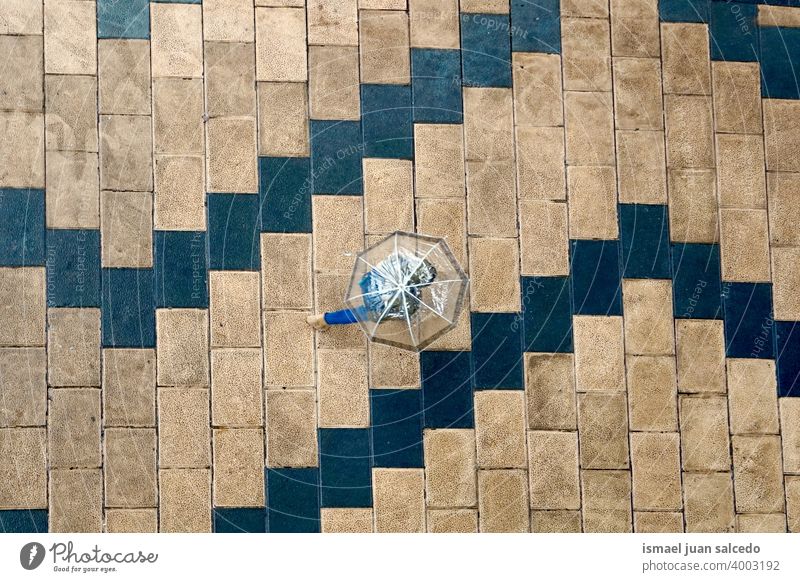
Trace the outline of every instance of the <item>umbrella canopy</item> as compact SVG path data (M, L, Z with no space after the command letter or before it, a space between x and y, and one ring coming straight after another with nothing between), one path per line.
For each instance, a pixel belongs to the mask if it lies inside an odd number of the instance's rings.
M398 231L358 254L345 299L346 306L356 315L358 323L371 341L415 351L421 350L455 326L462 308L469 280L443 239L419 234Z

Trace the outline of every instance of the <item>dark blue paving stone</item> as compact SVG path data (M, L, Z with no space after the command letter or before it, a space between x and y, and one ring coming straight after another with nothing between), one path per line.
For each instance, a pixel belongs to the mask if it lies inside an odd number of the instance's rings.
M462 97L461 54L459 50L430 49L412 48L411 53L412 73L413 115L414 122L441 123L461 123L463 114Z
M251 194L209 194L207 198L208 214L208 229L210 264L210 269L245 270L258 270L260 266L260 253L259 196Z
M312 196L311 158L283 158L261 157L259 161L259 201L261 209L260 227L263 232L286 233L310 233L312 228L311 204Z
M770 283L725 283L723 289L724 313L724 324L727 356L735 358L755 358L770 359L774 358L774 324L772 312L772 288Z
M341 429L337 428L327 429L321 428L319 432L319 443L320 461L319 466L321 486L321 507L370 507L372 503L370 435L368 429Z
M557 54L561 52L560 21L560 0L512 0L510 8L511 20L511 40L512 50L516 52L540 52Z
M399 467L408 468L424 466L423 459L422 432L423 421L422 414L422 395L419 389L379 389L370 391L372 440L374 467Z
M100 230L60 230L48 229L47 234L47 301L49 307L100 307Z
M674 309L674 318L722 319L722 312L720 263L719 246L714 244L673 243L671 252L673 281Z
M34 510L21 509L23 510L0 510L0 533L48 533L48 515L47 510L42 509Z
M102 343L104 347L117 347L142 348L155 347L155 316L154 275L152 269L107 268L102 270L102 285L103 289L101 317L102 321Z
M790 321L776 321L777 355L777 373L778 395L782 397L800 397L800 322Z
M522 344L522 316L517 313L471 313L472 362L474 385L476 389L523 389Z
M798 71L800 71L800 28L790 28L764 27L760 30L761 54L760 58L762 78L762 96L771 98L788 99L800 99L800 81L798 81Z
M376 85L361 85L361 115L364 144L364 156L378 158L395 158L412 159L414 154L411 87L407 85Z
M512 82L511 67L510 22L508 15L462 13L461 18L461 40L463 85L470 87L511 87Z
M571 265L574 313L581 315L622 315L619 255L619 245L617 240L576 240L571 242Z
M213 508L213 531L216 533L266 533L266 512L265 508Z
M421 356L421 384L424 412L424 428L474 428L474 423L470 352L462 351L422 351Z
M0 266L43 266L45 262L45 195L43 190L13 189L0 189Z
M154 259L156 306L160 308L164 307L185 308L204 308L208 306L206 239L206 232L178 231L154 231Z
M97 38L127 38L150 39L150 23L149 0L97 0Z
M531 352L564 353L573 351L571 286L569 277L522 277L521 284L523 327L523 352Z
M671 277L670 261L669 224L667 205L621 204L619 208L620 232L620 240L622 247L622 269L624 278L660 278L667 279Z
M662 21L677 22L692 22L705 23L709 20L708 16L710 0L659 0L659 8L660 18Z
M266 468L267 531L271 533L316 533L320 532L319 470L315 468L284 468L278 469Z
M721 3L712 2L710 6L709 19L709 29L712 59L723 61L757 61L759 57L759 39L757 23L757 9L755 5L732 2Z
M313 194L361 194L363 190L362 179L362 166L363 146L360 121L323 121L311 120L311 165Z

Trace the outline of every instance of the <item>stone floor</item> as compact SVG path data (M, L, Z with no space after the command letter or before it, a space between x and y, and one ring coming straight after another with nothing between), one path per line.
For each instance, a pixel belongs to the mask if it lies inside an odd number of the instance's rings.
M0 531L323 531L587 531L800 531L800 303L800 2L796 0L199 0L1 0L0 22ZM400 228L444 237L471 278L470 306L455 330L419 355L366 342L358 328L313 333L303 320L311 311L339 308L355 252Z

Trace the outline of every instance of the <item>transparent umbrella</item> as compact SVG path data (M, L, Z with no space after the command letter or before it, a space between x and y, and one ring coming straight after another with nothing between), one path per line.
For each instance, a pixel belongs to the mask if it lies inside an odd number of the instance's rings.
M346 305L356 316L358 323L370 340L414 351L420 351L455 326L462 308L468 284L467 277L443 239L419 234L397 231L359 254L356 260L345 300Z

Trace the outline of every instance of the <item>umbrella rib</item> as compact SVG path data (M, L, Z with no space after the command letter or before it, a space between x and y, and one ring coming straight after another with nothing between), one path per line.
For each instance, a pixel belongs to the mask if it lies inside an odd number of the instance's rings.
M402 297L404 309L404 317L406 321L413 346L417 346L417 341L414 334L411 322L409 317L408 310L408 305L406 301L406 293L404 290Z
M430 311L440 318L446 321L446 322L450 324L454 323L430 306L420 298L414 297L414 299ZM403 290L403 292L411 297L411 295L407 291Z
M377 330L377 326L381 323L384 317L388 312L392 305L394 301L401 292L402 291L398 286L397 290L389 301L381 314L376 322L375 328L370 335L370 339L374 339L375 335L375 330Z

